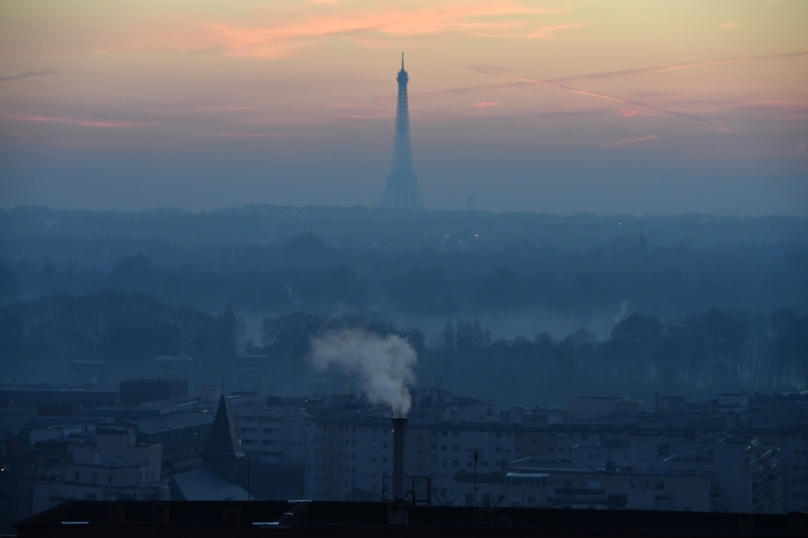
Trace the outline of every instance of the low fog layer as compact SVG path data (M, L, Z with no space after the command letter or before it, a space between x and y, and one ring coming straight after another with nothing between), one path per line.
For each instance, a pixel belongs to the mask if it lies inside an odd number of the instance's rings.
M372 347L392 342L413 349L419 360L410 367L421 385L451 377L454 390L510 403L529 403L539 397L549 405L578 393L619 393L648 399L658 390L702 398L720 390L792 390L804 385L804 325L808 312L808 220L796 218L740 218L697 215L650 217L581 215L573 217L473 212L387 213L369 209L250 207L199 215L166 210L141 213L94 213L25 208L0 213L0 346L6 353L1 381L64 383L72 361L86 359L110 362L109 381L152 375L150 360L159 354L193 356L192 385L225 381L233 390L240 387L233 359L242 352L269 356L262 389L288 395L349 391L356 378L337 364L321 372L307 359L313 346L341 334L365 334ZM333 360L353 349L353 343L334 341L340 351L321 356Z

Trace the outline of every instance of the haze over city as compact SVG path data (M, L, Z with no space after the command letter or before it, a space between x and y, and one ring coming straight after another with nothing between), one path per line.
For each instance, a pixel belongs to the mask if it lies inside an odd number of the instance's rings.
M257 536L288 531L296 536L460 536L792 536L808 530L808 36L808 2L793 0L553 0L543 1L159 0L6 0L0 6L0 534L21 536Z
M317 0L264 2L5 2L0 12L3 65L0 75L0 205L47 205L55 208L136 210L176 206L192 211L254 203L285 205L378 205L389 168L395 110L395 76L401 51L406 51L415 170L427 208L558 213L808 215L808 89L808 5L798 1L693 1L423 2L391 3Z

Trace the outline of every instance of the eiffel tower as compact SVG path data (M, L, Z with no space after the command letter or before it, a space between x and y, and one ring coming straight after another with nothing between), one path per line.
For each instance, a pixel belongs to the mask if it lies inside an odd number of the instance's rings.
M396 122L394 148L392 164L385 191L380 206L384 208L413 209L423 209L424 207L413 166L410 138L407 91L408 75L404 68L404 56L402 52L402 64L397 76L398 92Z

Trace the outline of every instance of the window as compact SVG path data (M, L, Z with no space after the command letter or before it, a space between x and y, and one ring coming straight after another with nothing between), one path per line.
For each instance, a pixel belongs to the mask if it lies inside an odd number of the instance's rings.
M498 439L502 438L502 433L500 432L496 432L495 437Z
M448 449L447 445L441 445L441 451L448 451Z
M110 483L112 482L112 475L110 474L108 474L107 478L107 482Z
M454 467L458 467L459 465L459 460L455 460L457 459L453 460L453 465Z
M452 450L454 452L459 452L459 446L457 445L453 445Z

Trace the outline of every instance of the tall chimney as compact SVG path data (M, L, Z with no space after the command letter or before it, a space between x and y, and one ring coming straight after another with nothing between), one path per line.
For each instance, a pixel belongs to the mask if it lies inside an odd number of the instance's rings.
M394 501L405 501L405 482L404 478L405 456L405 426L408 420L403 417L392 418L393 426L393 497Z

